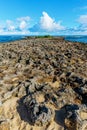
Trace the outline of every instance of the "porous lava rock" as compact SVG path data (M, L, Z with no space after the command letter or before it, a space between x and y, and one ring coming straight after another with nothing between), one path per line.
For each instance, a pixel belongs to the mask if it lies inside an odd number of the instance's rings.
M23 102L26 107L27 111L29 115L29 117L31 121L31 122L34 126L35 124L39 126L47 125L51 120L53 116L53 113L51 109L47 107L43 104L39 103L33 98L32 98L29 96L25 97L25 99L23 101Z

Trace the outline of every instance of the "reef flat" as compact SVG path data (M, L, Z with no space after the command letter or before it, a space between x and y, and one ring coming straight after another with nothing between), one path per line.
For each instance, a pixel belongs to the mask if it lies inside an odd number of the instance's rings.
M36 37L26 37L25 39L17 41L7 43L3 44L0 44L0 130L87 130L87 44L81 44L83 43L65 41L63 37L40 37L42 38Z

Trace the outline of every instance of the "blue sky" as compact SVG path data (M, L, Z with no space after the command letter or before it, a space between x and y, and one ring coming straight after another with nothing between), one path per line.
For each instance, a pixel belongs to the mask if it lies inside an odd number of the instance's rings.
M87 0L0 0L0 35L20 34L27 35L42 35L46 34L57 35L86 35L87 33Z

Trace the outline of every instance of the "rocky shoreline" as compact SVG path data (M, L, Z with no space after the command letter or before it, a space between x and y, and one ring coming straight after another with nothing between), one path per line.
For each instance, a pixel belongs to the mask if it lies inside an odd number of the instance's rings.
M63 37L47 38L34 38L27 37L25 39L4 44L0 44L0 130L87 130L87 44L81 44L83 43L65 41Z

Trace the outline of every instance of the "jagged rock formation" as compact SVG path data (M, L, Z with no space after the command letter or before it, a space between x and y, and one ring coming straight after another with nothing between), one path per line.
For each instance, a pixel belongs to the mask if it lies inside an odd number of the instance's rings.
M65 129L70 130L87 130L87 44L75 43L66 41L62 38L55 38L27 38L24 40L17 41L4 44L0 44L0 130L61 130Z
M32 124L37 124L35 125L42 126L47 124L51 121L52 115L52 110L48 108L43 104L39 104L35 99L31 98L29 97L31 96L27 96L24 100L25 101L23 101L27 109L29 116L31 120Z
M85 120L84 121L84 116L82 116L82 113L86 114L87 112L87 107L85 106L70 105L67 105L63 108L65 108L66 115L65 120L65 125L66 129L71 130L75 130L73 129L78 130L82 130L87 129L87 115Z

